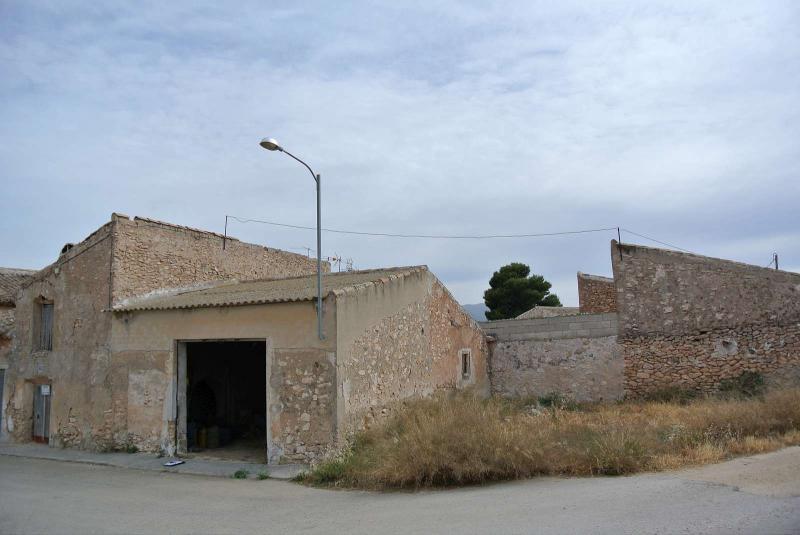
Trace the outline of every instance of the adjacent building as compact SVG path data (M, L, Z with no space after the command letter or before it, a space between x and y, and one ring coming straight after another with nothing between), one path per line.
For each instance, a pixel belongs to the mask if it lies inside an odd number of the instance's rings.
M515 319L480 323L490 337L492 393L504 396L541 396L557 392L582 401L596 401L644 396L663 389L680 389L711 393L729 381L748 373L758 373L771 385L800 385L800 274L692 254L613 241L610 248L613 278L578 273L579 310L563 315L556 312L536 315L537 308Z
M6 370L7 370L14 339L16 310L16 296L21 287L36 273L32 270L9 268L0 268L0 401L3 399ZM5 420L4 405L0 402L0 440L2 440Z

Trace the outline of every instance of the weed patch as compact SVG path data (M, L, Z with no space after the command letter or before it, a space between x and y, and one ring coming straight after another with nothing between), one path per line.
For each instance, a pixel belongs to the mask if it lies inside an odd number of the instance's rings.
M764 395L766 388L765 381L763 375L757 372L747 371L736 377L727 379L721 381L718 389L719 393L722 397L738 398L739 399Z
M722 460L735 455L758 453L800 443L800 389L768 392L761 397L716 399L702 398L690 400L680 395L675 401L640 401L576 406L553 399L548 410L531 410L531 399L524 403L498 399L482 400L469 395L443 396L409 402L381 426L357 434L351 444L298 477L299 481L313 485L373 489L429 487L474 484L547 475L621 475L644 471L663 470Z

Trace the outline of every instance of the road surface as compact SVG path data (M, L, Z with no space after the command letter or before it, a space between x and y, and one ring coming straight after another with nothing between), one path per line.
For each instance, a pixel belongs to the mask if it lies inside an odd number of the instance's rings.
M376 493L312 489L283 481L240 480L162 473L56 461L0 456L0 533L271 533L638 533L738 533L747 534L800 533L800 448L796 447L773 453L680 472L609 478L547 478L444 491Z

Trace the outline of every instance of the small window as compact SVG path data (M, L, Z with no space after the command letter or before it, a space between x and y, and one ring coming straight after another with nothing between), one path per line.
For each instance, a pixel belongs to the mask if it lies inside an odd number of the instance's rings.
M37 307L38 311L36 321L36 325L38 329L36 344L36 349L43 351L52 351L53 313L54 307L52 301L40 300Z
M467 349L461 351L461 372L462 378L466 379L470 378L471 374L471 350Z

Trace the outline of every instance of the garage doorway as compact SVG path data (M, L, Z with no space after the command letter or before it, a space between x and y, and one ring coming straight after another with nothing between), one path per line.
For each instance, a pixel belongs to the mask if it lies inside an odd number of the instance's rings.
M267 459L266 362L266 341L217 341L183 342L179 351L179 414L183 425L179 425L179 444L185 444L185 452L199 456L263 463Z

